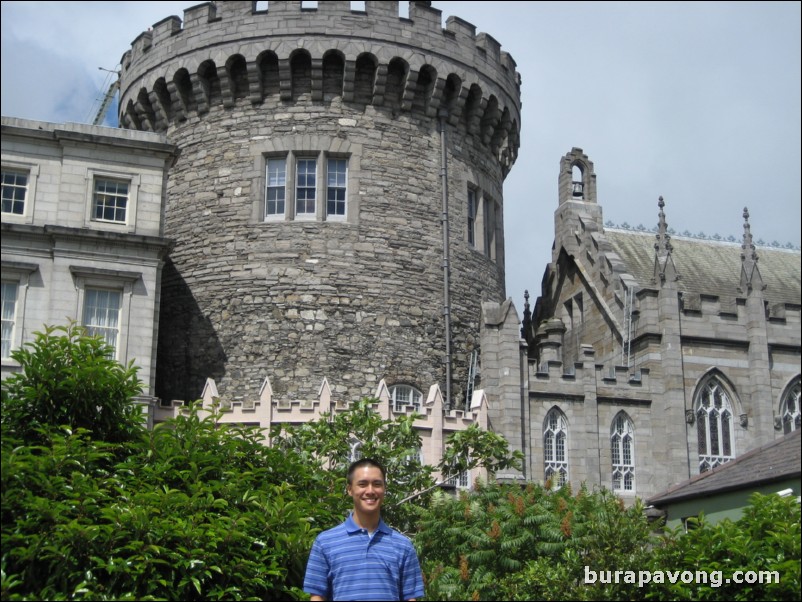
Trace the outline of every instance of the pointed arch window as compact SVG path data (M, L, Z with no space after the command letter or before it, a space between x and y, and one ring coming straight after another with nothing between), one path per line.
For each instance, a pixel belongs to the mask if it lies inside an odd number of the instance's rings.
M580 166L576 164L572 166L572 198L583 198L584 194L584 175Z
M404 413L409 409L415 412L419 412L421 407L422 392L409 385L397 385L392 387L389 391L394 412Z
M781 403L780 414L782 422L782 427L784 434L788 434L796 430L800 430L800 381L798 378L796 383L789 388Z
M635 491L634 439L634 425L628 415L624 412L620 412L614 419L611 428L612 483L614 491L630 493Z
M568 480L567 441L568 434L566 416L556 407L549 411L544 422L543 443L545 480L550 480L555 487L562 487Z
M703 473L734 458L733 433L733 415L732 406L727 392L717 378L711 378L700 389L695 403L699 462L699 472Z
M362 458L362 447L363 445L361 441L355 438L351 438L349 441L349 463L354 462Z

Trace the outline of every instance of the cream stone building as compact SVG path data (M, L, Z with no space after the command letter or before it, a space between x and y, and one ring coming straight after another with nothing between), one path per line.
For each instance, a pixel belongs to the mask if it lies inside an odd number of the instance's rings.
M2 377L19 368L10 356L12 350L33 339L46 326L64 325L73 320L86 326L92 333L102 335L114 349L116 359L125 364L134 360L144 385L143 402L154 412L155 370L161 271L173 243L163 235L163 188L175 148L161 135L78 124L56 124L2 117Z

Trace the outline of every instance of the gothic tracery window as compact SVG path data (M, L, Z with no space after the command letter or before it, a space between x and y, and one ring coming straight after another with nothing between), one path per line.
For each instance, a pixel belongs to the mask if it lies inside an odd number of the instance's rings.
M617 492L635 492L634 440L634 426L628 415L624 412L620 412L614 419L612 424L611 433L612 477L613 490Z
M782 423L782 427L784 434L788 434L796 430L800 429L800 381L798 380L787 392L781 404L780 412Z
M544 451L544 459L545 479L550 480L555 487L562 487L568 480L567 439L567 421L563 413L556 407L549 411L544 422L543 447Z
M702 386L696 401L696 421L699 459L699 472L703 473L734 458L733 439L733 414L732 407L728 394L717 378L712 378Z

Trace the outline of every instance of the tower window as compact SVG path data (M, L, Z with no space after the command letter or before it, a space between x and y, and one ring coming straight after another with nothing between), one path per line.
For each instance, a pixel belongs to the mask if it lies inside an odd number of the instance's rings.
M297 162L296 187L296 215L310 215L314 216L316 212L316 173L317 163L316 159L299 159Z
M266 171L265 214L265 217L278 216L283 216L285 212L286 174L286 161L283 157L279 159L268 159Z
M327 164L327 216L346 216L346 193L347 171L347 161L344 159L333 159L329 158Z

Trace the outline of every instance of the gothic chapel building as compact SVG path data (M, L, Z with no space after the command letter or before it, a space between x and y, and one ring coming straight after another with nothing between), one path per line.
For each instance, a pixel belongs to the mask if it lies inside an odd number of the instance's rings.
M671 210L661 197L656 205L658 232L604 228L592 161L576 147L560 161L553 255L542 279L542 291L532 312L525 304L522 330L528 349L527 395L524 440L531 471L529 478L603 485L623 496L647 497L800 428L800 251L754 246L747 209L743 211L743 238L741 244L669 235L667 216Z

